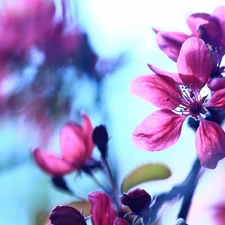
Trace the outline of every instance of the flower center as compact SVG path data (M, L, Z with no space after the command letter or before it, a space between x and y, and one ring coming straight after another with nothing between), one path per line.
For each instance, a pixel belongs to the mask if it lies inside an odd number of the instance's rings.
M176 87L176 93L172 93L171 96L173 97L166 100L169 101L173 104L174 108L171 110L173 111L180 114L187 116L191 116L196 119L198 119L199 114L204 114L208 111L204 108L204 102L207 96L201 98L198 91L195 91L191 90L192 85L190 83L190 88L189 88L185 85L181 85ZM172 98L178 100L179 104L174 104Z

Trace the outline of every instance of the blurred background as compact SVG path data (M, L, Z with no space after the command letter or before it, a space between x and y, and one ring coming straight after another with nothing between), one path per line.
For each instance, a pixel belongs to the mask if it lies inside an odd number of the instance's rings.
M165 55L157 46L152 28L171 31L179 31L189 34L190 32L186 24L186 19L189 14L197 12L210 13L224 1L180 1L176 0L166 1L136 0L132 1L124 0L54 0L7 0L1 1L0 16L0 153L0 224L12 225L16 224L29 225L39 225L43 214L49 211L53 206L67 202L74 201L74 198L56 190L51 183L48 175L41 171L33 161L30 152L33 147L39 147L59 152L58 133L63 124L69 120L80 122L80 112L85 111L89 116L94 126L106 124L110 138L109 146L109 155L111 166L119 168L118 183L121 183L125 175L135 168L143 164L151 162L158 162L166 165L172 170L172 176L166 180L141 185L150 193L155 194L169 190L173 185L182 181L188 174L196 155L194 144L194 132L184 125L181 137L176 145L165 151L154 153L138 150L131 144L131 134L135 127L148 115L156 109L150 103L129 94L129 85L132 79L140 75L151 73L146 64L150 63L170 72L176 72L176 64ZM85 175L74 180L74 174L69 176L75 189L80 191L83 196L98 187ZM172 224L175 217L170 220L165 216L167 224Z

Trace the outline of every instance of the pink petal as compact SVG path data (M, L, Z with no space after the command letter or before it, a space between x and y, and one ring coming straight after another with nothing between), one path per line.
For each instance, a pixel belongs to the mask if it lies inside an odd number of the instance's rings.
M153 28L151 29L157 34L159 31L160 33L160 30Z
M71 172L75 170L75 169L72 165L68 164L65 160L50 152L43 150L39 148L35 148L32 152L34 158L39 167L47 173L54 176L60 176Z
M91 155L94 147L94 144L92 140L92 134L93 130L90 119L89 118L86 114L82 114L83 123L83 127L82 127L85 139L86 149L86 157L87 159L90 158Z
M221 110L225 110L225 88L214 92L212 96L206 104L203 105L206 107L214 107Z
M209 81L207 85L210 90L213 91L217 91L221 89L225 88L225 77L220 77L222 78L214 78Z
M118 218L114 221L114 225L128 225L128 224L124 219Z
M83 131L80 125L73 122L67 122L63 127L60 132L60 146L63 158L72 164L77 167L82 165L86 159L86 148L85 137L83 133Z
M224 30L225 26L225 6L221 6L217 7L211 15L211 19L213 23L214 20L216 24L216 21L218 21L220 27L219 32L218 41L220 41L219 45L221 46L219 47L224 47L225 43L225 28Z
M221 127L219 125L214 122L209 121L205 120L202 118L200 118L200 124L198 129L196 133L196 148L199 160L204 167L212 169L216 168L218 161L225 157L225 133Z
M90 210L92 215L91 217L92 225L113 225L113 223L116 217L116 213L114 209L110 199L108 195L103 192L99 191L93 191L95 192L91 192L88 196L88 201L90 202L91 206L91 210Z
M167 148L171 146L176 143L179 138L181 132L181 128L184 121L186 117L176 114L169 110L165 109L164 110L160 110L156 111L150 115L138 126L136 128L133 133L132 140L135 146L138 148L151 151L159 151Z
M148 101L157 107L167 109L165 108L170 109L176 108L179 103L179 98L176 97L179 95L176 88L178 85L174 80L167 76L157 75L154 74L150 75L143 75L136 78L132 81L130 87L130 91L131 93L140 97Z
M181 84L183 84L183 81L181 80L179 75L177 74L179 73L171 73L163 70L157 67L150 64L148 64L148 66L154 73L158 75L162 75L167 76L173 79L176 83Z
M211 61L207 46L206 45L202 40L196 37L190 37L182 46L181 51L177 61L178 74L179 73L182 80L187 86L193 90L200 90L207 82L209 78L211 71Z
M157 33L157 35L156 40L159 47L162 51L164 51L167 56L174 61L177 61L178 56L182 45L184 42L189 36L183 33L179 32L163 32L161 31Z
M193 35L198 36L198 30L200 25L202 25L207 24L210 17L210 14L204 13L197 13L189 15L187 19L187 23L189 27L192 32Z

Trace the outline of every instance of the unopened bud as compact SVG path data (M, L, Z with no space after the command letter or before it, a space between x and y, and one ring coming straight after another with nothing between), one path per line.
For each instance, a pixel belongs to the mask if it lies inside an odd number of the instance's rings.
M84 217L79 211L72 207L63 205L65 206L57 206L52 210L49 218L51 222L52 225L86 225L85 219Z
M133 212L138 215L147 214L150 212L151 198L151 197L145 190L138 188L136 189L131 191L126 194L123 194L121 198L121 203L128 206L131 210Z
M100 125L96 127L95 127L92 134L92 139L94 143L98 148L101 153L102 157L105 158L107 154L107 146L108 140L109 140L107 131L104 125Z

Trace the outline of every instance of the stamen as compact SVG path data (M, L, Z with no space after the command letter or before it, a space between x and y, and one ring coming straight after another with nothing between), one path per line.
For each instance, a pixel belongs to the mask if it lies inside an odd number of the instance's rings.
M197 120L198 119L198 115L203 113L203 115L206 111L203 106L204 101L206 97L204 98L200 98L200 96L199 92L191 89L192 85L191 83L188 88L186 85L176 86L176 93L171 93L172 98L167 98L166 101L171 103L172 107L172 111L179 114L186 116L191 116ZM174 102L175 99L179 100L178 102ZM178 106L177 103L180 103Z

